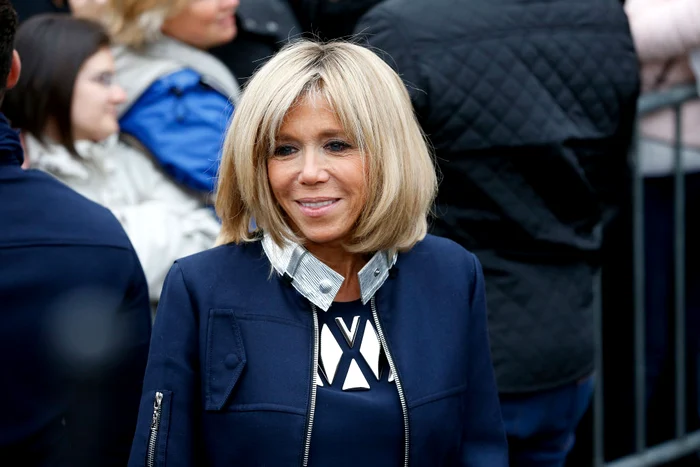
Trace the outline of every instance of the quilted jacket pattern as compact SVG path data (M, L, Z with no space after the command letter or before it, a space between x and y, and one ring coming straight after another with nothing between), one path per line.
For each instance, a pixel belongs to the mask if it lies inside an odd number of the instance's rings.
M500 392L519 393L556 387L590 374L594 364L593 325L594 285L598 272L602 228L625 197L629 170L627 157L639 91L638 62L625 14L618 0L434 0L427 2L388 0L369 12L356 28L405 80L422 126L433 144L442 176L433 233L451 238L479 255L486 277L492 351Z

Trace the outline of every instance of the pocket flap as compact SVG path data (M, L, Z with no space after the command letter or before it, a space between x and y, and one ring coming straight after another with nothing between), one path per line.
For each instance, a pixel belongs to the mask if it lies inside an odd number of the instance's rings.
M247 361L240 330L232 309L212 309L209 313L207 336L206 376L205 383L205 410L219 411L224 406L241 375Z

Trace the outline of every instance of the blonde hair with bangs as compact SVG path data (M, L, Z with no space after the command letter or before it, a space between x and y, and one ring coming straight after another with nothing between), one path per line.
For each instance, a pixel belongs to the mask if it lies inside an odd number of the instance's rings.
M160 37L161 33L161 28L166 19L176 15L186 7L191 0L109 0L102 10L101 19L115 43L135 47L139 47Z
M225 140L217 187L216 210L223 223L217 244L248 242L258 239L260 231L266 231L279 246L285 240L304 244L290 229L284 212L275 199L268 180L267 163L274 150L278 133L290 108L306 96L317 95L324 99L335 113L346 134L361 151L367 166L367 201L345 247L349 252L370 253L382 250L403 251L409 249L427 234L427 221L437 189L437 177L426 139L416 120L407 90L398 75L372 51L348 42L319 43L300 39L286 46L264 65L248 83L236 110ZM249 230L254 219L257 231Z

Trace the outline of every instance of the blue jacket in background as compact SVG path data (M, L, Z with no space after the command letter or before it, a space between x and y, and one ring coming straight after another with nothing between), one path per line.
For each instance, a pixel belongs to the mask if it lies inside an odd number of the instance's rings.
M47 174L21 168L21 147L4 144L13 137L3 116L1 124L6 131L0 143L0 367L4 373L0 391L0 465L52 466L122 466L126 464L134 430L150 332L150 314L146 281L138 259L122 227L108 210L84 198Z
M222 93L203 83L201 74L191 69L183 69L162 77L155 81L138 99L119 120L122 133L133 137L154 157L160 167L177 182L188 189L208 195L214 192L222 147L228 125L233 113L233 105Z
M226 245L179 260L171 270L165 284L154 327L137 427L129 467L146 466L150 449L155 466L302 466L311 385L315 376L313 322L310 304L280 276L270 274L271 268L259 242L240 245ZM438 466L503 467L509 462L488 343L483 276L476 258L453 242L430 235L407 253L400 254L389 278L376 293L376 306L407 400L410 434L410 466ZM154 404L158 409L157 431L153 436Z

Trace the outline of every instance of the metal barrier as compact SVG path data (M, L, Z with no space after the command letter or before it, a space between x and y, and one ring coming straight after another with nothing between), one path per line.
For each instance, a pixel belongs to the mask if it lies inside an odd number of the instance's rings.
M604 459L604 435L602 332L602 307L598 302L596 319L597 341L596 373L598 377L594 398L594 466L599 467L644 467L661 465L700 450L700 430L690 434L686 433L685 405L686 401L686 386L685 295L686 291L685 274L685 174L683 169L681 127L682 119L681 104L698 97L697 87L693 86L684 86L660 93L643 96L639 101L638 112L640 116L665 108L675 109L676 132L674 150L675 158L674 181L674 214L675 328L675 439L652 447L646 447L646 431L645 328L645 310L644 177L637 162L638 154L639 130L636 131L632 151L634 159L633 194L634 212L634 314L635 328L634 332L635 376L635 445L636 453L607 463Z

